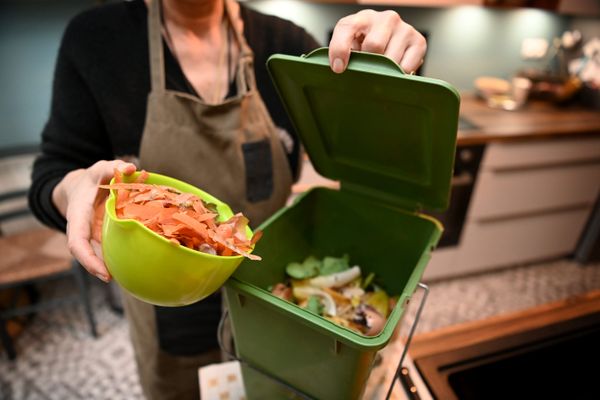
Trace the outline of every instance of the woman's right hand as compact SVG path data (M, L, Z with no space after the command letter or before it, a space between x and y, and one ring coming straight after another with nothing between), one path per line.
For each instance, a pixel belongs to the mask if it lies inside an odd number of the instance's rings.
M85 267L87 271L105 282L110 281L110 275L101 257L100 244L92 238L91 230L94 218L95 205L108 195L107 191L99 191L98 186L109 182L114 175L115 168L128 176L136 171L136 165L119 160L99 161L86 169L80 169L69 172L53 190L52 199L56 207L67 220L67 236L69 249L73 256Z

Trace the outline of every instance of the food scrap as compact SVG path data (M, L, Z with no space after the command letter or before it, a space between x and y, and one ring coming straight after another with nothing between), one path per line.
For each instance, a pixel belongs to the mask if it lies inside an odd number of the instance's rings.
M239 212L226 221L221 222L217 220L218 212L215 204L207 202L193 194L182 192L174 188L167 186L143 183L147 180L149 174L145 171L141 171L134 183L124 183L122 174L115 169L114 183L98 187L116 191L116 214L119 219L135 219L156 233L166 238L176 245L182 245L194 250L209 254L222 256L241 255L253 260L260 260L261 257L250 253L256 243L262 235L262 231L255 232L251 239L247 237L246 232L249 220Z
M273 295L294 303L303 308L351 330L369 336L377 335L383 330L385 323L395 304L396 299L391 297L380 287L373 283L375 275L371 273L363 278L360 267L356 265L351 267L348 255L341 257L326 257L319 259L312 256L307 257L303 262L293 262L287 265L286 270L287 278L285 282L278 283L270 290Z

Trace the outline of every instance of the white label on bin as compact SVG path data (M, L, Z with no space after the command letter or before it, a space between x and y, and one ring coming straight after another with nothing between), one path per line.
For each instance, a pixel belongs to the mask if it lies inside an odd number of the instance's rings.
M200 395L201 400L245 400L246 396L242 378L241 370L239 362L234 361L214 364L199 368L198 373L199 373Z

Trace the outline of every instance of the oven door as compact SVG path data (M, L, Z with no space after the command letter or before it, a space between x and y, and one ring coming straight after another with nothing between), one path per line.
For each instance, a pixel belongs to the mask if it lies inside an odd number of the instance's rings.
M459 242L477 175L485 147L484 145L474 145L472 146L463 146L457 147L454 169L451 185L451 196L449 205L446 211L442 212L427 211L426 213L435 217L444 225L444 232L437 247L457 246Z

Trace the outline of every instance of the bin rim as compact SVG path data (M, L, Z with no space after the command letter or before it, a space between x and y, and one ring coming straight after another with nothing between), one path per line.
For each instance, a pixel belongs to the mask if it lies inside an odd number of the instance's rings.
M383 330L376 336L366 336L339 325L327 319L302 308L297 305L275 296L268 291L256 285L242 280L233 275L225 283L225 287L249 296L274 309L279 312L293 315L298 321L322 332L336 335L335 339L352 347L367 350L378 350L386 346L393 334L404 313L407 300L411 298L414 293L431 256L431 252L441 236L443 228L440 222L428 215L399 209L402 211L430 221L439 229L435 229L430 240L431 245L424 248L412 272L409 277L396 305L388 317ZM270 221L277 218L283 213L297 205L297 203L278 211L258 228L269 225ZM333 190L326 188L314 188L304 194L305 195L316 190Z
M247 283L232 277L226 282L225 286L252 297L276 310L277 312L294 315L298 321L319 331L337 335L333 339L354 347L369 350L378 350L386 346L392 335L384 335L385 329L377 336L368 337L354 332L322 317L305 310L298 306L272 295L267 291L255 285ZM386 324L386 328L394 316L399 312L398 321L404 310L395 309L390 315Z

